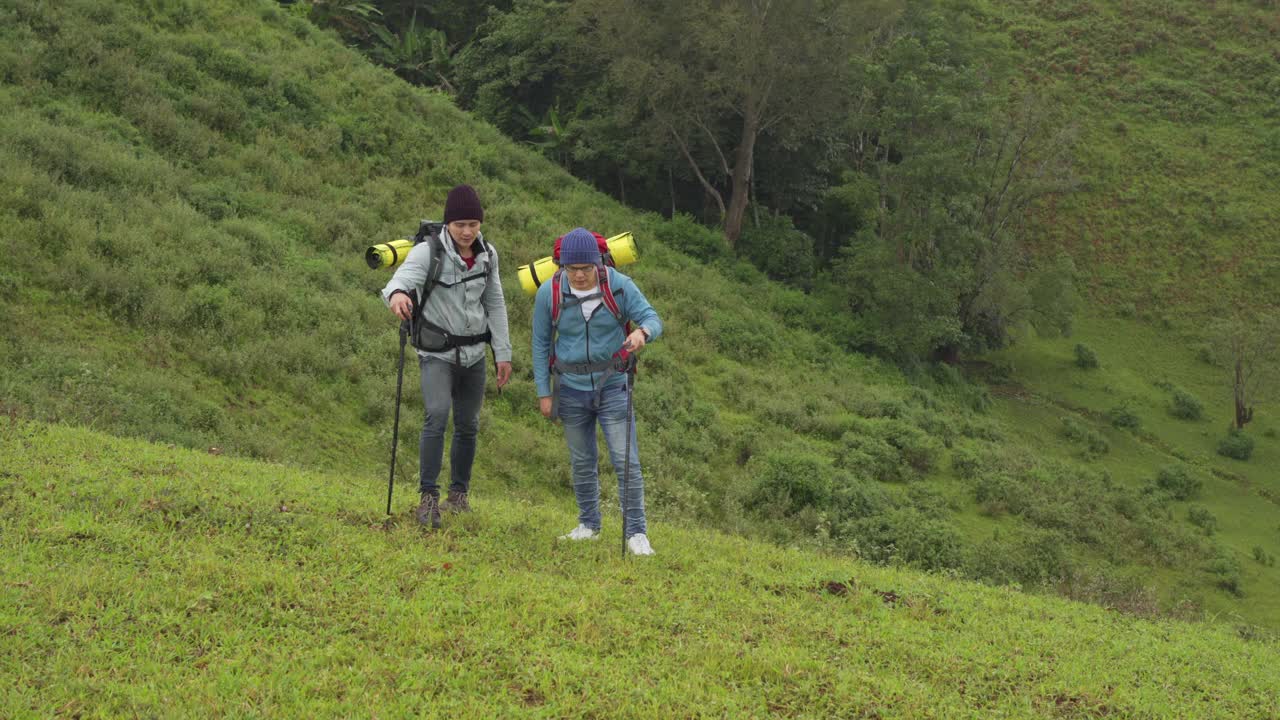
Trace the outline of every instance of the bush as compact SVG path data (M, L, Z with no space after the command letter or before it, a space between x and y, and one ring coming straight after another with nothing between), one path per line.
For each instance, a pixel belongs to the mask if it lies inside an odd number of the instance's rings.
M900 422L890 422L883 425L883 439L896 448L903 463L920 475L924 475L935 467L941 451L939 443L916 426Z
M1271 567L1275 566L1275 557L1265 551L1265 549L1261 546L1254 546L1252 550L1253 559L1262 565Z
M1233 428L1218 444L1217 451L1219 455L1243 461L1249 460L1254 449L1254 440L1240 429Z
M1188 392L1176 387L1173 391L1172 404L1170 411L1174 417L1185 420L1198 421L1203 419L1204 407L1200 400Z
M750 225L743 230L737 246L738 252L771 278L806 289L811 289L817 265L813 239L803 232L795 228L792 219L785 215L770 215L758 226Z
M841 440L842 446L837 452L836 466L873 479L888 482L895 482L905 479L896 449L884 440L862 430L855 432L846 433Z
M840 524L836 530L837 535L854 540L866 558L883 563L895 561L930 570L958 567L962 562L960 533L946 521L928 518L913 508L901 508L887 513Z
M832 501L832 508L838 517L844 520L854 520L883 514L893 508L894 504L889 495L873 481L862 479L855 476L842 474L835 477Z
M1234 558L1220 555L1210 562L1207 569L1213 574L1218 576L1217 586L1236 597L1244 597L1243 583L1240 573L1240 569Z
M830 506L833 488L831 469L817 456L794 451L769 452L765 457L752 458L748 464L756 481L746 503L747 507L769 516L789 515L808 507L824 509Z
M1198 495L1202 487L1202 480L1194 476L1183 465L1172 465L1161 468L1158 472L1156 478L1156 485L1168 492L1174 498L1181 501L1193 499Z
M1206 508L1197 505L1189 508L1188 515L1188 520L1193 524L1201 528L1205 535L1212 535L1216 532L1218 525L1216 517Z
M981 457L977 451L967 448L958 448L952 452L951 465L955 475L963 479L972 480L977 478L982 468L982 462Z
M1099 361L1097 355L1093 349L1083 344L1076 344L1074 348L1075 364L1079 367L1087 370L1099 368Z
M728 257L728 248L721 234L699 223L690 215L683 213L677 213L668 221L657 224L654 228L655 238L668 248L674 248L690 255L700 262L708 262Z
M1107 416L1112 425L1118 428L1136 431L1141 427L1141 419L1131 408L1127 402L1112 408L1107 412Z
M1067 438L1085 445L1085 455L1089 458L1096 458L1109 452L1109 442L1099 433L1072 417L1067 416L1062 418L1063 428L1062 432Z
M1069 545L1069 538L1056 531L1014 526L1008 533L998 530L990 542L972 547L968 552L965 564L969 574L987 581L1004 584L1017 583L1032 586L1053 582L1069 573L1070 564L1066 549Z

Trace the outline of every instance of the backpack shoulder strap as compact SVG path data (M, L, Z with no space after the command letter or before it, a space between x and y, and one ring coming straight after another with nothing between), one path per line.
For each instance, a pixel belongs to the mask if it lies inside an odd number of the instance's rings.
M419 307L425 306L426 301L434 288L438 284L442 271L443 265L444 245L439 233L435 232L428 237L427 241L431 243L431 254L428 266L427 278L421 289Z
M612 291L609 280L609 270L602 264L597 266L598 280L601 291L601 299L604 305L620 324L624 323L623 314Z
M553 332L558 328L558 324L561 313L563 270L558 268L551 278L551 316Z

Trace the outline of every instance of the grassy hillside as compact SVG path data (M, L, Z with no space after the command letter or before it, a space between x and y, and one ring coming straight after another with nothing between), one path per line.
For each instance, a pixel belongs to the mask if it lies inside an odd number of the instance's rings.
M1095 607L760 544L689 527L663 525L659 555L641 561L620 559L616 541L566 545L551 538L573 519L570 503L534 504L489 497L477 501L479 511L425 537L414 527L405 501L388 527L378 512L353 509L378 489L375 481L178 450L77 429L0 419L0 527L7 542L0 594L0 703L11 716L517 717L1053 717L1214 718L1270 717L1280 713L1280 650L1271 642L1243 640L1228 628L1133 620Z
M1157 329L1116 320L1084 321L1075 338L1029 342L991 358L1016 370L1013 378L996 387L997 415L1015 419L1017 442L1036 443L1044 452L1105 468L1119 481L1151 493L1171 468L1184 473L1199 488L1191 497L1170 503L1166 510L1171 521L1193 527L1192 513L1207 520L1196 528L1222 550L1235 549L1207 561L1202 568L1222 588L1245 595L1251 611L1270 617L1280 613L1280 598L1268 590L1280 582L1275 560L1280 544L1280 452L1275 439L1280 420L1264 410L1249 430L1258 446L1247 463L1222 456L1216 450L1233 416L1227 368L1211 366L1199 357L1200 342L1194 332ZM1100 456L1090 456L1086 442L1068 437L1067 426L1073 423L1105 438L1111 449ZM1199 595L1192 582L1166 574L1163 582L1170 603ZM1175 413L1175 395L1194 398L1205 408L1201 419L1179 418ZM1075 364L1073 346L1083 340L1099 357L1099 368L1086 371ZM1116 427L1111 416L1124 407L1138 423L1136 428ZM1231 615L1227 605L1214 608Z
M1188 504L1149 484L1166 457L1106 428L1113 450L1089 460L1062 439L1059 413L989 395L946 366L905 373L883 362L840 352L827 338L804 330L813 311L804 294L773 285L747 265L715 257L716 235L700 227L629 212L454 108L444 97L409 87L270 2L82 2L20 2L0 9L0 250L0 406L3 413L360 478L344 506L359 514L379 508L393 411L395 324L375 295L387 276L365 269L360 255L367 243L412 231L420 217L436 215L450 186L465 180L478 186L486 203L486 235L501 251L516 348L527 348L531 305L518 288L513 267L546 254L552 237L580 223L607 232L633 230L644 257L633 273L667 323L667 338L646 350L637 401L649 503L660 523L694 524L860 558L1054 591L1147 615L1166 613L1280 627L1276 569L1251 559L1255 545L1276 556L1275 518L1249 505L1267 489L1262 475L1227 506L1207 496L1231 485L1206 479L1204 504L1220 518L1216 536L1189 521ZM521 349L512 386L486 401L476 487L478 501L567 502L567 466L558 430L538 418L528 362ZM403 403L400 487L413 485L418 398L411 390ZM1018 350L1049 364L1062 347L1028 342ZM1039 360L1015 362L1014 383L1041 380L1029 373ZM1262 437L1259 458L1275 456L1275 439ZM1056 397L1054 376L1037 392Z
M1042 209L1037 225L1052 247L1068 247L1091 278L1091 296L1111 312L1155 318L1219 312L1242 303L1274 306L1280 302L1280 107L1280 12L1274 3L1243 0L1207 3L1190 0L979 0L965 4L980 20L980 25L1005 41L1011 59L1028 83L1064 103L1081 131L1076 160L1086 185L1081 192Z

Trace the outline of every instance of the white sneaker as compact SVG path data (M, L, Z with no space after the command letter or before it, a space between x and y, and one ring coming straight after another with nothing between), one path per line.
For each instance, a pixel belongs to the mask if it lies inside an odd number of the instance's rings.
M591 540L598 539L601 531L592 529L580 524L573 530L567 534L558 537L559 539L574 540L574 541L583 540Z
M636 534L630 537L627 542L627 548L633 555L642 556L652 555L656 553L652 548L645 534Z

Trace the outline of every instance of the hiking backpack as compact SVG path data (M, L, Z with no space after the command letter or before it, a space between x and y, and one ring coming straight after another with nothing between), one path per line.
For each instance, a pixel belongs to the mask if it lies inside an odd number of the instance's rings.
M442 259L447 254L441 236L445 223L423 220L413 239L415 247L422 242L432 242L426 281L420 289L409 324L409 341L415 349L427 352L441 352L452 349L460 363L460 347L491 341L491 332L487 329L482 334L466 336L453 335L442 327L426 319L422 314L428 298L437 285L451 287L480 278L487 283L491 278L493 267L491 249L481 238L477 237L487 262L485 273L465 277L456 283L449 284L441 283L439 279L442 271Z

